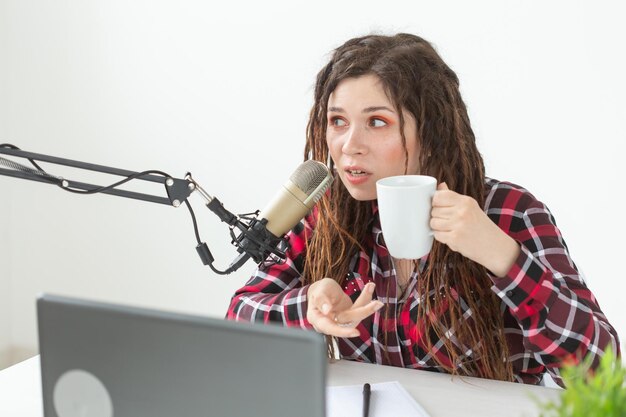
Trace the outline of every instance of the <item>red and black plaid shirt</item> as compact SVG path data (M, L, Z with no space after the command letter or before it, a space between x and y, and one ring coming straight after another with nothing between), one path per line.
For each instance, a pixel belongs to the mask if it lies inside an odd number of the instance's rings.
M619 341L615 330L608 322L569 255L568 250L554 219L547 207L526 190L516 185L487 178L485 211L491 220L520 244L522 253L504 278L492 277L492 289L502 301L506 339L516 380L520 382L538 384L546 371L560 384L559 367L565 358L588 356L598 359L608 345L615 352L619 352ZM363 244L366 250L355 255L345 291L355 301L366 283L373 281L376 285L375 298L383 302L385 306L359 324L360 337L337 339L341 358L402 367L442 371L433 357L449 362L441 339L429 350L418 336L416 322L420 296L416 290L416 279L418 274L414 272L406 292L400 294L390 256L383 243L378 214L372 220L371 233ZM308 285L302 285L300 269L304 255L306 236L311 236L314 218L308 217L289 233L288 260L283 264L269 263L258 268L246 285L235 293L227 313L227 319L237 320L281 323L286 326L313 329L306 318ZM459 296L455 301L462 304L464 320L471 320L473 313ZM472 350L466 346L458 346L451 328L446 334L457 347L472 356ZM424 271L428 256L420 260L419 271Z

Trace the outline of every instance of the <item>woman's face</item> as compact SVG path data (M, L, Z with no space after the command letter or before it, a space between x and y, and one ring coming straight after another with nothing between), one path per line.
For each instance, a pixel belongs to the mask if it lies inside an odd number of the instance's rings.
M363 201L376 199L376 180L386 177L405 174L405 152L400 132L399 115L385 93L379 78L374 75L367 75L356 78L349 78L340 82L329 98L328 104L326 140L333 160L341 180L354 199ZM419 151L417 142L416 123L412 115L404 110L404 131L408 153L408 174L417 174L419 170Z

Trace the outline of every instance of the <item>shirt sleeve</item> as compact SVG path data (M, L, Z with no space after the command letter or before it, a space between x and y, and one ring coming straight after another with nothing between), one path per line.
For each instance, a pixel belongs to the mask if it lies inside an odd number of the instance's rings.
M302 285L301 273L306 247L306 242L312 231L312 216L307 216L292 230L287 234L288 242L288 248L285 252L286 256L285 262L280 263L268 260L257 268L247 283L235 293L231 300L226 316L230 320L268 323L273 322L281 323L286 326L307 329L313 328L306 318L308 285Z
M618 335L601 310L595 297L587 287L582 276L571 259L566 245L552 215L546 206L524 190L513 190L504 199L505 204L496 223L520 244L521 253L507 275L503 278L491 277L494 284L492 288L504 302L522 330L525 349L533 354L536 360L544 365L556 382L562 384L559 371L564 362L577 362L583 358L589 358L594 368L599 364L599 360L608 346L615 352L619 353Z

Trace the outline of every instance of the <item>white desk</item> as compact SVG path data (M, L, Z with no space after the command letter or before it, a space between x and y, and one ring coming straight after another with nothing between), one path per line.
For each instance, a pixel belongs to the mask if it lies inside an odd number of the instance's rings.
M43 417L43 402L41 396L41 388L40 367L39 355L1 371L0 372L0 416L23 417Z
M532 396L544 401L558 398L559 389L532 386L473 378L452 378L448 375L400 368L364 364L348 361L339 361L328 366L328 385L349 385L390 381L399 381L416 400L430 413L431 417L531 417L540 414ZM15 417L43 417L40 380L39 357L37 356L0 372L0 416Z
M539 415L539 410L532 398L537 398L541 401L555 400L559 397L560 389L535 386L474 378L452 378L450 375L402 368L358 363L350 361L339 361L328 366L328 385L348 385L394 381L399 381L404 387L423 407L433 417L534 417Z

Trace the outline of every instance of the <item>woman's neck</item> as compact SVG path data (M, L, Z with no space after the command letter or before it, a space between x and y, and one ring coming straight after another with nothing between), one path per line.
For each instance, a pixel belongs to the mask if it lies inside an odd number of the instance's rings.
M392 258L394 266L396 273L396 278L398 285L403 292L408 285L412 274L415 268L415 260L409 259L402 259Z

